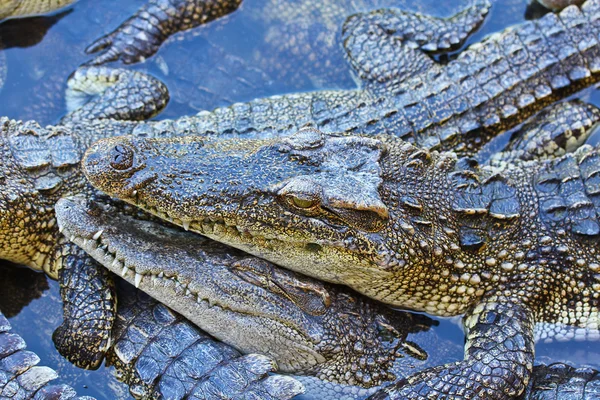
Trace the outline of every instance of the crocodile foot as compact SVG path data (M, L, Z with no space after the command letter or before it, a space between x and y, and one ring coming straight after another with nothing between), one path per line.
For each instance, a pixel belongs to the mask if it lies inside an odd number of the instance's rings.
M204 24L234 11L240 4L241 0L151 0L131 17L112 32L98 39L85 50L89 54L101 52L87 64L92 65L98 65L119 60L127 64L137 63L153 55L170 35Z

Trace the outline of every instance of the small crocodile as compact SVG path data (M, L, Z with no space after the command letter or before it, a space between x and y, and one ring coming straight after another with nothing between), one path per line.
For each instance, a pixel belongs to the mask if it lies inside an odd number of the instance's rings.
M117 319L113 332L114 342L107 353L107 365L112 365L116 376L129 386L130 393L136 398L150 399L163 398L178 398L235 399L253 397L272 400L286 400L302 392L302 385L290 377L269 375L275 366L273 361L264 356L254 354L243 356L232 348L215 340L199 330L191 323L159 303L128 285L117 285L119 300ZM49 386L58 374L46 367L35 366L41 361L34 353L25 350L25 342L9 330L10 326L0 311L0 399L71 399L75 394L73 388L63 385ZM21 293L23 280L47 281L31 271L23 269L3 267L0 271L3 298L16 295L38 297L43 294L33 288L33 292ZM31 330L40 329L45 332L48 328L43 325L47 322L46 307L36 307L32 312L32 319L28 324ZM96 374L80 371L68 374L69 381L74 385L85 378L86 374L96 381ZM153 376L150 359L161 367L158 376ZM60 302L54 293L45 293L46 299L56 303ZM5 280L8 276L15 280L22 279L17 287ZM235 376L235 384L223 384L230 376ZM102 386L96 386L106 398L110 398L110 392L103 393ZM63 371L59 361L56 370ZM62 381L68 379L62 371ZM103 369L107 375L112 374L108 369ZM115 378L107 376L107 382ZM168 348L168 357L163 351ZM186 369L180 369L181 365L186 365ZM50 360L56 365L56 360Z
M523 392L532 370L534 338L600 339L600 246L599 194L600 150L585 146L565 156L543 161L523 161L498 168L481 166L471 159L458 159L455 153L426 151L392 136L376 138L328 135L309 127L286 139L226 139L193 137L158 139L120 137L101 140L89 148L81 166L94 187L181 226L296 271L334 283L345 284L366 295L389 304L444 316L465 314L466 344L464 361L425 370L399 383L392 391L397 398L467 394L476 398L511 398ZM565 330L563 324L576 327Z
M570 6L557 14L549 13L537 20L524 22L492 35L460 52L455 58L444 65L435 62L424 53L461 44L483 19L489 3L482 1L448 19L433 18L389 9L357 14L349 18L344 25L342 36L348 59L361 83L360 88L345 90L327 90L271 97L200 113L193 117L149 123L96 124L74 125L74 130L120 130L121 134L144 132L151 133L186 131L190 134L249 135L290 135L307 123L326 132L396 135L427 149L451 150L464 155L471 155L498 134L516 127L528 117L549 105L595 83L600 72L600 54L598 40L600 4L597 0L588 0L580 7ZM457 24L464 28L457 33Z
M448 345L433 336L423 334L430 324L426 318L391 313L389 309L364 299L340 287L320 283L282 269L265 261L241 254L192 233L115 213L112 206L97 198L93 201L80 198L61 199L57 205L57 220L64 233L102 264L165 303L177 308L202 327L216 329L215 333L243 351L258 351L273 356L287 372L301 372L306 361L305 337L312 337L313 354L320 354L326 359L319 367L321 377L329 381L367 383L366 377L371 373L371 383L376 383L373 367L385 378L385 363L376 358L377 349L394 348L401 344L414 356L423 351L430 356L425 363L411 358L397 358L397 354L386 351L379 356L386 360L395 359L392 372L400 376L436 363ZM522 398L560 398L561 394L571 393L571 398L592 399L600 396L600 375L594 369L582 368L577 370L562 363L550 367L536 366L528 387ZM355 399L366 397L370 391L358 388L336 386L328 383L316 384L307 380L308 398L339 399L345 395ZM131 290L119 294L119 299L129 303L131 298L143 308L144 301ZM371 357L376 365L362 364L356 366L354 360ZM298 321L308 321L313 328L303 334ZM329 348L338 348L334 369ZM321 315L330 317L323 319L314 314L317 309L327 309ZM404 340L408 331L416 343ZM570 374L580 375L568 383ZM292 321L282 325L273 320ZM207 310L202 304L207 302L211 305ZM321 373L327 364L328 374ZM380 327L373 331L368 325ZM318 371L313 364L312 373Z

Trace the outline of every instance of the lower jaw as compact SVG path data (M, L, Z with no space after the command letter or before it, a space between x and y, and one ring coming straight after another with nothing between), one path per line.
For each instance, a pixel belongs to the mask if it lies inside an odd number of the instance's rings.
M250 316L244 313L227 308L202 297L192 291L174 277L168 277L162 273L143 275L125 265L107 250L108 246L97 240L71 236L70 240L87 251L94 258L103 265L107 265L110 271L120 276L128 282L181 314L203 330L246 354L253 353L259 353L268 355L278 363L280 370L292 373L303 373L326 360L307 343L302 344L283 335L275 337L271 342L263 340L272 329L267 326L279 326L283 332L287 329L286 324L264 316ZM282 357L282 353L296 353L296 358ZM258 322L254 331L248 329L254 320ZM264 332L260 332L261 328L265 328Z

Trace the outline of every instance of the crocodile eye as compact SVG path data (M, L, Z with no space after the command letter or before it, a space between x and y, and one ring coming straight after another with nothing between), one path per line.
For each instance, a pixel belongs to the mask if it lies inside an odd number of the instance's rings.
M318 204L318 201L315 199L305 199L293 196L292 196L291 200L294 205L299 208L311 208Z
M121 145L117 145L112 148L110 159L110 165L114 168L118 170L125 170L129 168L133 165L134 152L129 146Z

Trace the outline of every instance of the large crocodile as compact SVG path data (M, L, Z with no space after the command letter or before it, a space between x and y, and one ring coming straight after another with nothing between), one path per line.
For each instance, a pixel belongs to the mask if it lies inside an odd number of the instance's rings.
M63 232L102 264L158 299L182 311L200 326L210 330L244 351L259 350L276 358L283 370L316 374L330 381L378 384L386 378L388 366L398 376L404 376L448 357L443 354L449 347L433 334L423 334L429 325L426 318L399 314L337 286L323 284L280 268L265 261L233 251L192 233L115 213L114 206L101 199L87 200L80 197L60 200L57 206L57 220ZM575 370L562 364L550 367L538 366L523 398L560 398L570 392L571 398L592 399L600 396L600 374L588 368L577 370L585 379L567 384L558 383ZM304 380L309 398L362 398L372 391ZM399 358L394 349L409 349L409 354L429 356L426 362L408 358ZM141 302L140 297L119 293ZM416 343L405 340L408 332Z
M3 191L1 204L0 257L44 270L51 276L61 278L65 283L65 323L56 336L58 346L72 357L71 345L84 343L85 352L78 364L92 367L99 364L101 350L106 348L114 307L114 294L103 282L109 279L92 261L60 237L54 221L53 206L59 197L89 190L79 173L78 162L82 151L93 139L127 133L146 136L178 135L196 133L238 133L281 134L290 133L299 125L309 122L332 129L344 125L348 133L358 129L374 130L385 126L389 132L401 134L403 129L414 130L416 142L432 144L445 125L443 147L456 147L465 151L477 148L485 141L470 136L477 124L494 120L488 107L505 113L498 123L504 128L513 125L551 101L571 93L595 81L598 45L595 37L598 0L589 0L581 8L569 7L558 16L550 14L537 21L528 22L489 38L484 43L465 50L457 59L444 66L434 64L414 46L431 50L458 44L481 22L488 3L483 1L447 20L400 12L396 10L357 15L346 23L344 37L355 66L370 59L383 63L377 67L369 63L363 65L362 76L368 84L359 90L319 92L264 99L174 121L136 122L117 120L131 117L129 101L138 108L134 114L138 120L152 115L165 104L164 89L151 80L144 80L147 88L132 94L121 81L123 72L109 73L105 83L113 84L103 99L96 99L68 116L61 125L42 130L34 124L19 125L3 120L2 177L8 190ZM413 120L426 125L419 127L408 122L408 109L415 110L416 104L406 102L406 93L436 94L448 100L447 95L460 94L455 99L482 99L470 85L509 64L514 71L522 71L518 76L502 72L509 85L488 101L455 109L454 118L444 117L448 102L435 103L435 97L427 97L430 111L442 119L429 127L423 118ZM386 68L389 60L364 52L375 48L371 39L388 43L395 61L411 61L407 64L395 64L394 72ZM70 85L72 93L98 95L98 85L79 85L80 79L87 72L75 73ZM541 71L525 68L522 57L538 53L550 56ZM474 142L453 146L460 138L452 133L457 122ZM365 27L391 19L392 25L373 37ZM463 77L463 87L443 85L451 76L453 80ZM71 272L91 274L92 278L68 279ZM92 280L87 290L79 291L73 285ZM434 79L426 85L418 79L418 72ZM84 301L91 301L94 312L84 312ZM415 32L432 26L436 27L423 36ZM514 44L520 34L526 44ZM559 45L563 50L553 56L553 49ZM526 84L527 95L517 83ZM99 334L93 338L86 337L91 331ZM483 129L489 133L497 124ZM160 97L146 103L147 97ZM518 102L511 109L510 99ZM396 39L401 36L405 39L401 44Z
M57 346L72 357L75 353L69 348L76 343L83 348L80 359L73 362L91 368L99 364L102 352L107 346L114 307L114 294L105 284L110 278L82 253L60 236L55 225L53 210L55 202L63 196L91 190L80 173L78 164L83 151L94 139L127 133L145 136L173 136L191 133L215 116L222 115L229 110L217 110L212 114L176 120L176 129L170 129L169 122L143 122L121 121L125 119L143 119L153 115L164 106L168 98L165 88L157 82L138 73L93 68L77 71L69 81L68 102L77 109L65 117L60 125L43 130L35 124L20 125L6 120L2 121L2 162L0 178L5 181L0 206L0 257L44 270L49 276L63 280L65 303L65 322L56 333ZM421 15L398 12L392 14L406 24L407 36L430 48L448 40L458 44L482 19L488 3L483 2L448 20L426 18ZM270 127L277 119L288 118L284 109L278 109L278 105L287 104L287 98L277 100L272 98L253 102L243 108L253 107L257 112L252 115L253 121L238 119L234 125L248 131L264 132L265 124ZM415 30L424 29L433 25L438 26L436 37L415 35ZM305 98L326 100L331 93L316 93ZM564 94L581 85L581 81L568 84ZM90 280L86 290L80 291L73 286ZM71 273L89 274L88 278L71 279ZM416 51L402 45L404 56ZM576 57L586 65L595 59ZM370 96L371 91L359 90L360 97ZM223 124L227 119L219 118L222 130L229 131ZM415 65L411 64L402 68L408 74L411 69ZM347 29L346 38L353 38L352 30ZM100 77L90 85L89 76ZM126 76L131 75L134 82L127 82ZM91 96L93 100L78 108ZM230 110L239 110L241 106L236 105ZM131 85L142 85L132 91ZM363 37L359 29L355 37ZM286 130L295 124L286 123ZM325 113L340 111L324 109ZM302 102L303 95L294 99ZM325 118L325 114L319 112L320 118ZM212 130L207 126L203 133ZM557 20L553 24L563 24Z
M390 304L445 316L465 314L466 343L464 360L420 372L390 389L396 398L415 398L420 396L463 395L475 398L507 398L519 395L525 388L532 369L534 338L599 339L600 288L599 201L600 151L587 146L565 156L544 161L522 161L499 168L480 166L472 159L458 159L455 153L426 151L395 137L372 138L328 135L308 127L285 139L212 139L193 137L158 139L120 137L101 140L88 149L82 164L86 176L96 188L189 229L299 272L334 283L345 284L370 297Z

